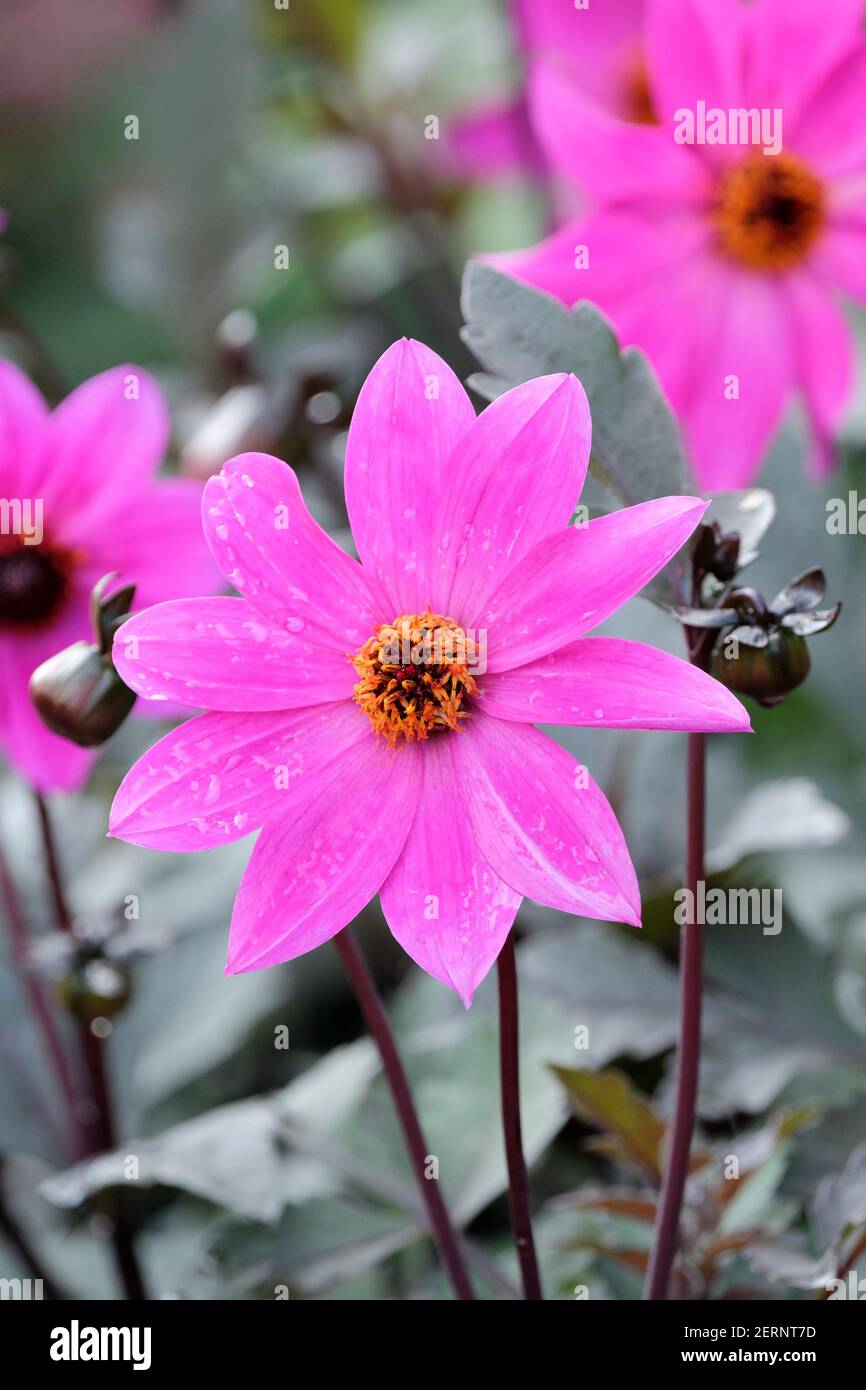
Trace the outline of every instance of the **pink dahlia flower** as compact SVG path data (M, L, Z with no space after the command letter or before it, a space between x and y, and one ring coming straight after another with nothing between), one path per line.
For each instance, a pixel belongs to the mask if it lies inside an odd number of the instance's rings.
M153 475L163 457L168 439L168 415L157 384L137 367L120 366L84 382L50 414L39 392L11 362L0 360L0 746L12 764L39 790L75 790L85 779L94 755L47 731L31 704L27 687L32 671L51 655L91 633L88 611L90 591L102 576L113 570L137 585L136 603L147 605L171 595L189 595L216 588L218 577L199 530L201 486L188 480L156 480Z
M552 55L586 96L614 115L626 121L653 122L654 118L644 59L641 27L646 0L608 0L579 10L568 0L512 0L514 26L521 51L527 57ZM457 119L450 130L449 143L460 172L472 177L495 177L521 170L534 174L546 169L546 162L533 131L526 99L521 95L482 107Z
M866 65L862 0L838 0L826 7L799 0L649 0L645 36L649 81L660 125L642 127L617 121L586 100L569 69L541 60L534 65L529 92L534 128L552 165L578 182L594 201L594 210L530 250L497 258L499 266L567 302L592 299L610 316L622 340L647 351L685 428L698 478L706 489L740 487L753 480L786 405L797 390L804 395L815 443L810 469L820 477L832 467L832 440L852 383L852 340L838 302L841 293L866 300L866 122L863 118Z
M576 528L569 525L583 482L591 442L586 395L575 378L561 374L531 381L505 394L477 418L464 388L443 361L421 344L402 341L384 353L361 390L346 447L346 498L360 564L338 548L307 513L293 470L271 456L245 453L205 485L202 522L215 557L240 596L168 602L133 617L115 638L115 661L123 677L138 693L205 707L208 712L176 729L147 753L124 778L111 811L110 833L144 847L186 851L218 846L262 827L234 905L228 957L229 974L276 964L305 953L338 933L378 892L393 935L420 966L469 1001L502 947L523 895L575 914L640 924L640 894L623 835L606 799L568 752L532 725L537 722L615 727L735 731L749 728L745 710L725 688L683 661L638 643L584 636L642 587L682 546L706 506L693 496L654 500Z

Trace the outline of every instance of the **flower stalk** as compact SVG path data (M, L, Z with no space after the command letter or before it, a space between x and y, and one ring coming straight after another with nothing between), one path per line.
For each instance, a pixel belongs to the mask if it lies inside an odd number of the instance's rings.
M645 1299L658 1301L667 1299L672 1267L677 1250L680 1216L688 1171L690 1149L695 1123L700 1056L703 974L703 924L693 919L681 928L680 947L680 1018L675 1106L645 1290ZM686 885L691 891L690 902L697 901L697 885L704 875L705 814L706 796L705 741L704 734L689 734L688 739L687 766L687 838Z
M87 1155L113 1149L117 1145L109 1080L105 1064L104 1043L93 1031L89 1019L81 1018L78 1023L81 1051L88 1086L93 1118L85 1129ZM111 1224L111 1237L119 1276L127 1299L137 1301L145 1300L147 1295L135 1251L133 1237L120 1203L115 1198L103 1206ZM46 871L57 928L66 933L72 931L72 920L65 893L61 869L48 807L43 796L35 791L35 798L44 852Z
M693 915L680 931L680 1001L675 1104L645 1285L644 1298L651 1301L666 1301L679 1238L680 1217L688 1173L690 1150L695 1124L700 1064L704 941L702 924ZM706 741L703 733L689 733L687 742L685 887L690 890L689 902L696 903L699 883L704 879L706 808ZM714 630L685 628L690 662L706 672L709 668L715 639ZM706 535L700 535L692 557L694 612L700 610L703 581L707 573L723 578L702 549ZM725 564L730 559L722 537L714 537Z
M407 1079L385 1011L370 970L347 927L334 938L334 943L367 1025L379 1051L413 1169L427 1213L432 1234L447 1274L459 1301L474 1301L475 1295L469 1279L459 1242L436 1180L425 1177L429 1152L419 1121Z
M509 933L497 961L499 993L500 1067L503 1128L509 1184L508 1194L512 1231L520 1269L524 1298L530 1301L541 1301L543 1297L532 1228L528 1176L523 1147L520 1107L519 1068L519 1023L517 975L513 935Z
M12 958L20 971L22 984L34 1022L42 1038L44 1047L66 1110L68 1126L68 1139L71 1156L76 1159L85 1156L87 1146L79 1115L76 1080L69 1065L65 1046L43 984L34 975L29 966L27 927L15 884L4 855L0 850L0 889L6 921Z

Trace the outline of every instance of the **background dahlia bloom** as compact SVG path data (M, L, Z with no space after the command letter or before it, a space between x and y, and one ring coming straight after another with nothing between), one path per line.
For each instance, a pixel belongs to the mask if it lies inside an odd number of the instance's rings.
M188 480L157 480L154 476L168 442L168 415L157 384L138 367L120 366L86 381L51 412L31 382L9 361L0 361L0 714L0 747L13 765L39 790L73 790L83 782L95 754L62 739L45 728L30 701L27 688L32 671L51 655L80 639L92 639L88 610L91 588L111 570L137 585L136 603L143 606L172 595L187 595L215 589L218 577L199 530L201 485Z
M591 440L586 395L575 378L559 374L508 391L476 418L467 394L445 363L421 344L402 341L387 351L367 378L356 407L347 445L345 497L361 564L337 548L306 511L293 470L266 454L242 454L206 484L202 522L215 557L240 596L165 603L132 618L115 639L116 668L136 691L208 709L161 740L126 775L111 810L110 833L144 847L188 851L221 845L263 826L234 904L227 969L231 973L280 963L308 951L338 933L378 892L391 931L413 960L469 1002L507 937L522 895L571 913L640 924L639 890L621 830L604 796L567 751L531 726L536 722L619 727L734 731L749 728L745 711L725 688L688 664L641 644L584 635L640 589L682 545L706 506L692 496L654 500L576 528L569 525L583 483Z
M513 25L521 53L527 58L544 55L554 56L585 96L622 120L644 122L654 120L643 52L641 27L646 0L609 0L579 11L569 0L512 0ZM546 162L533 130L526 98L522 93L510 99L484 106L457 119L451 126L448 143L461 173L470 177L495 177L521 170L536 174L546 169Z
M753 479L788 401L797 390L805 397L814 441L810 470L821 476L832 467L832 440L852 383L853 342L838 303L840 293L866 300L866 51L861 0L836 0L827 7L800 0L648 0L644 48L658 126L626 125L588 103L567 67L540 60L532 68L530 99L534 128L552 165L582 185L596 209L531 250L496 258L500 267L570 303L586 297L609 314L622 340L647 351L684 426L699 480L706 489L741 487ZM676 144L676 111L697 109L699 101L708 109L781 111L782 152L768 156L750 144ZM577 247L588 248L588 268L575 269Z

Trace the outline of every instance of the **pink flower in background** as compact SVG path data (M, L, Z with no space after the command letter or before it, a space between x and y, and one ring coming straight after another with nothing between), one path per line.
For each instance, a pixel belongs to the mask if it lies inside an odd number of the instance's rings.
M623 120L649 122L654 119L643 54L641 26L647 0L597 0L586 9L578 10L570 0L512 0L514 25L521 53L527 58L544 55L554 57L586 97ZM532 128L526 97L521 94L499 103L491 103L456 120L449 131L449 146L459 173L469 177L493 178L518 171L541 174L548 166Z
M74 789L84 781L94 755L47 731L30 703L27 688L30 674L46 658L75 641L91 637L88 606L91 587L112 570L138 585L136 603L147 605L171 595L189 595L215 589L218 576L201 537L199 519L201 486L191 481L154 479L168 442L168 416L154 380L134 366L117 367L85 382L50 414L39 392L11 362L0 361L0 747L13 765L39 790Z
M219 846L262 827L234 906L227 969L232 973L277 964L305 953L338 933L379 892L391 932L418 964L469 1002L507 937L522 895L575 914L640 924L639 889L621 830L604 796L572 756L532 724L733 731L749 728L745 711L725 688L687 663L638 643L584 636L639 590L682 547L706 506L695 497L664 497L576 527L569 525L583 482L591 444L586 395L575 378L563 375L534 380L506 393L476 418L467 394L445 363L421 344L402 341L383 354L360 393L347 444L345 497L361 564L342 552L310 517L291 468L266 454L241 454L205 485L203 527L219 565L240 596L165 603L132 618L115 637L116 668L137 692L206 708L151 749L126 775L111 810L110 833L147 848L187 851Z
M534 128L552 165L578 182L594 201L594 210L533 249L496 258L499 266L568 303L588 298L608 313L622 340L645 349L682 421L701 485L709 489L742 487L754 478L787 404L798 391L804 396L815 444L810 469L821 477L832 468L832 443L852 382L853 343L838 302L841 293L866 300L866 62L862 0L836 0L828 7L801 0L649 0L644 44L658 127L626 125L588 102L568 68L540 59L533 67L530 96ZM689 133L678 112L694 112L698 136L700 103L705 111L755 111L781 134L780 152L767 154L759 144L677 143Z

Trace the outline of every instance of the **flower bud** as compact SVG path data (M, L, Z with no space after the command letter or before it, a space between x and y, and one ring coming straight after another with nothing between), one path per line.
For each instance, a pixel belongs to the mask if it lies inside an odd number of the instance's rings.
M700 526L698 530L698 538L693 551L693 564L698 575L710 574L723 583L730 582L738 572L740 557L740 536L733 532L723 533L718 523Z
M737 642L736 655L728 654L732 636L724 637L717 646L712 659L712 674L730 689L738 693L752 696L764 707L776 706L807 677L811 663L808 647L805 639L785 626L768 631L765 645L751 645Z
M29 694L41 718L49 729L83 747L95 747L105 742L120 726L132 708L136 697L124 684L111 665L110 659L95 646L81 640L48 659L33 672L29 684Z
M104 958L96 958L77 965L58 981L57 990L60 1000L71 1013L89 1023L98 1018L111 1018L118 1014L127 1001L130 993L131 983L128 973Z

